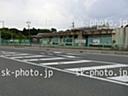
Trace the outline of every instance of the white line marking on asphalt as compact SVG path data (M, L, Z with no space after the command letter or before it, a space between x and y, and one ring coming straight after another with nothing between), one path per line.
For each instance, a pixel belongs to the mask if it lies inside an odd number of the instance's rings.
M118 65L107 65L99 66L87 67L73 68L66 69L66 70L78 72L76 71L82 71L91 70L104 69L115 68L124 67L128 67L128 65L116 64Z
M46 63L41 63L39 64L46 65L57 65L70 64L75 64L79 63L92 62L89 60L80 60L76 61L72 61L62 62L58 62Z
M22 56L31 55L26 53L22 53L20 54L14 54L4 55L7 56Z
M29 56L24 56L14 57L10 57L13 59L17 59L28 58L41 57L46 57L48 56L40 55L31 55Z
M25 63L31 65L42 67L48 68L54 70L67 73L76 75L77 77L77 73L72 71L65 70L53 67L44 65L37 64L32 62L27 62L22 60L14 59L9 58L4 56L0 56L1 57L6 59L13 60L18 62ZM128 87L128 83L120 82L121 81L116 81L104 78L99 77L95 77L84 74L79 75L81 76L93 79L103 81L109 82L117 84L123 85Z
M75 56L65 55L59 55L61 56L69 58L75 58Z
M3 55L4 54L16 54L16 52L11 52L1 51Z
M116 77L108 77L108 79L120 81L124 82L128 82L128 76L118 76Z
M4 55L13 55L17 53L15 52L10 52L2 51L0 52Z
M108 64L112 65L110 64L115 65L120 64L122 63L110 62L102 61L92 60L92 62L97 63ZM124 65L123 63L122 65ZM126 63L125 65L127 65Z
M57 57L55 58L45 58L33 59L24 59L24 61L42 61L53 60L57 60L64 59L66 58Z
M63 52L56 51L52 52L57 54L61 53Z

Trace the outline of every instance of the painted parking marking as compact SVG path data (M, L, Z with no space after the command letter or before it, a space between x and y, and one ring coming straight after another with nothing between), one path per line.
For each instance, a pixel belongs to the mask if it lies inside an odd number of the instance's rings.
M128 76L117 76L115 77L108 77L108 79L119 81L124 82L128 82Z
M63 52L55 51L52 53L59 54Z
M112 62L102 61L92 60L92 62L105 64L116 65L116 64L120 64L122 63ZM124 65L123 63L122 65ZM126 63L125 65L127 65Z
M15 61L24 63L36 66L49 68L50 69L57 70L58 71L67 73L77 75L77 73L72 71L65 70L53 67L44 65L37 64L32 62L27 62L22 60L14 59L9 58L4 56L0 56L1 57L7 59L14 60ZM123 85L128 87L128 83L124 83L124 82L117 81L110 79L109 79L98 77L93 76L89 77L91 76L84 74L79 75L85 77L86 77L93 79L104 81L117 84Z
M12 52L0 51L4 54L16 54L16 52Z
M86 77L99 80L110 82L123 85L128 86L128 83L126 83L127 79L127 77L120 77L114 78L116 77L111 78L107 78L97 77L94 76L90 77L90 75L82 74L80 76ZM58 68L45 65L41 65L36 63L26 61L13 58L11 58L3 55L1 56L0 57L12 60L20 62L24 62L24 63L33 65L37 66L44 67L59 71L68 73L76 75L79 73L76 73L76 72L65 69L62 69ZM108 62L102 61L91 60L92 62L103 63L103 64L106 63L112 64L107 66L118 66L116 67L111 67L114 68L119 68L119 65L121 67L125 67L123 68L128 67L128 65L116 63L114 62ZM68 58L64 58L65 60ZM82 68L84 67L79 67ZM53 63L52 61L51 63Z
M30 55L28 56L21 56L17 57L19 56L13 57L10 58L14 59L18 59L27 58L32 58L43 57L47 57L43 55Z
M56 65L69 64L74 64L81 63L92 62L89 60L79 60L75 61L71 61L61 62L57 62L45 63L41 63L39 64L46 65Z
M33 59L24 59L24 61L45 61L50 60L48 61L53 60L57 60L64 59L66 58L57 57L55 58L45 58Z
M65 55L60 55L60 56L68 58L75 58L77 56Z
M128 67L128 65L118 64L116 65L107 65L99 66L87 67L73 68L66 69L66 70L78 72L76 71L82 71L91 70L104 69L115 68L124 67Z
M9 56L22 56L31 55L26 53L23 53L19 54L14 54L4 55L8 57Z

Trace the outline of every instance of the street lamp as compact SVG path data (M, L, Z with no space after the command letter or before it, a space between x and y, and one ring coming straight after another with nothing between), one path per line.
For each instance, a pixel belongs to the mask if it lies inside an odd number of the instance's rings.
M31 41L30 38L31 40L30 33L30 26L31 22L29 21L26 22L28 28L29 34L29 41L31 42ZM31 43L30 43L30 44L31 44Z
M0 33L0 46L2 42L1 43L2 39L1 30ZM1 25L2 23L2 28L4 28L4 21L0 21Z

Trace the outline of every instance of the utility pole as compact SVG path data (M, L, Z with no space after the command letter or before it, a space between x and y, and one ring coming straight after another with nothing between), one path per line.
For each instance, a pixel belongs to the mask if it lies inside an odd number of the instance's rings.
M2 32L0 30L0 45L2 45L2 33L1 35ZM2 23L2 28L4 28L4 21L0 21L1 25Z
M31 39L30 30L30 26L31 22L29 21L26 22L28 28L29 34L29 38L30 44L31 46Z
M75 23L73 21L72 23L72 27L74 30L75 26Z

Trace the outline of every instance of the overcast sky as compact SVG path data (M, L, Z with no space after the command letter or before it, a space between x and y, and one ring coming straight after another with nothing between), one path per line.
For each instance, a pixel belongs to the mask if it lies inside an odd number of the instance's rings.
M4 20L5 22L5 26L8 27L15 27L21 29L25 27L26 27L26 21L31 21L31 27L44 28L49 28L54 27L60 29L66 29L71 28L71 24L74 20L76 28L77 27L82 26L87 26L89 21L94 20L102 20L106 19L108 20L112 20L115 22L119 21L120 17L122 19L126 19L127 21L128 11L128 0L0 0L0 20ZM1 24L0 26L1 28Z

